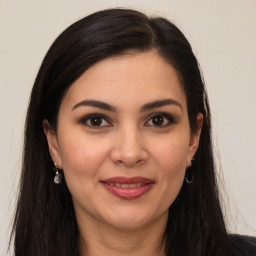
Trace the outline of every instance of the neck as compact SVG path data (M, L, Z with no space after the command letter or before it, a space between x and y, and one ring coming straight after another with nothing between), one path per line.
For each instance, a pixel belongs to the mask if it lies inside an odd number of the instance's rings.
M163 240L166 225L167 216L164 221L152 223L150 226L136 230L121 230L101 223L87 222L86 225L79 225L80 233L80 246L81 256L100 256L104 255L119 256L126 256L130 255L137 256L164 256L165 254L164 250L165 244Z

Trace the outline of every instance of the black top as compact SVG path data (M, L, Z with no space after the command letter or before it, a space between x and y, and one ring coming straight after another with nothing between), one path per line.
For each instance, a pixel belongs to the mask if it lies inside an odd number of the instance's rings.
M254 237L238 235L230 235L230 238L236 250L236 255L243 256L256 256L256 238Z

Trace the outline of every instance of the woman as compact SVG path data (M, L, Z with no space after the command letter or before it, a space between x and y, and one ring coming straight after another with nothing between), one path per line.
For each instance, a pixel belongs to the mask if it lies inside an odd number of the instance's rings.
M173 24L162 18L150 18L139 12L131 10L112 9L95 13L73 24L58 37L49 50L38 73L32 92L26 123L24 154L20 193L14 226L15 238L15 255L190 255L255 255L255 239L228 235L225 226L220 206L212 152L210 111L207 96L198 63L186 38Z

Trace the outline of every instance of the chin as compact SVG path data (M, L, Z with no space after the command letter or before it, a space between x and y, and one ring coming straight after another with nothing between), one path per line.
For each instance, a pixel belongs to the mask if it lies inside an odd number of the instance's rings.
M108 224L114 228L121 230L128 231L133 231L143 229L159 221L167 221L168 216L168 212L165 214L158 214L156 215L152 214L152 211L148 210L144 212L138 212L138 210L136 211L124 211L126 212L115 211L115 215L107 218L107 220Z

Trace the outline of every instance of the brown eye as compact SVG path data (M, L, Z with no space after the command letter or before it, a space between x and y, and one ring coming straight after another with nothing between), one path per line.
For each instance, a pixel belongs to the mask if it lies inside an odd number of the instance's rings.
M83 118L82 118L80 122L84 125L94 128L108 127L112 126L111 124L105 116L101 114L91 114L87 116Z
M162 128L160 127L165 127L171 125L173 123L175 123L175 119L170 115L165 113L160 113L152 116L151 117L146 123L145 125L148 126L152 126Z
M102 118L100 117L93 117L87 121L89 122L91 126L101 126L102 122Z
M164 118L161 116L154 116L152 119L152 124L157 126L162 125L163 125L164 121Z

